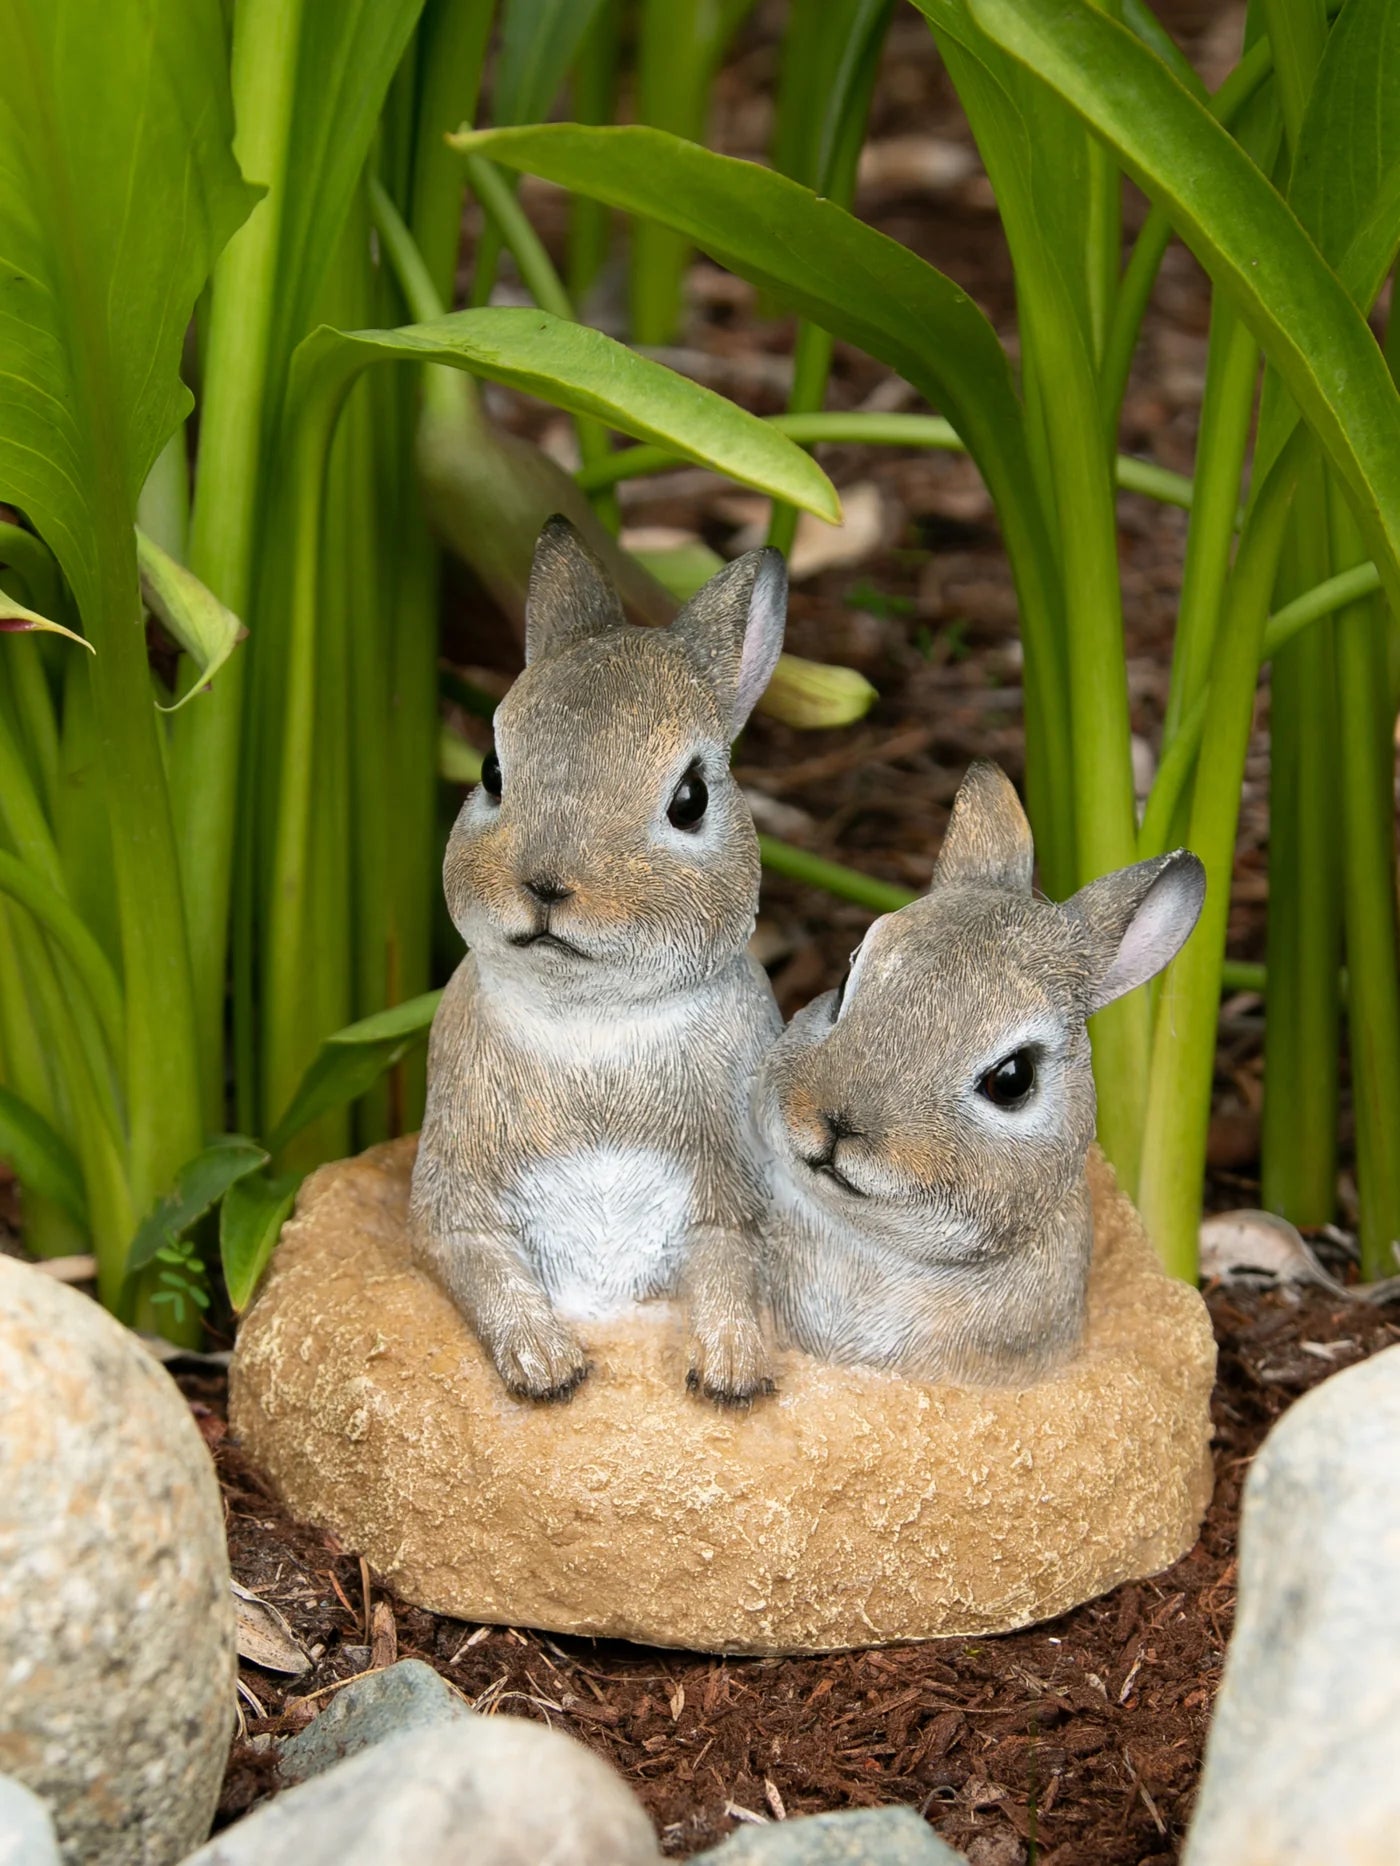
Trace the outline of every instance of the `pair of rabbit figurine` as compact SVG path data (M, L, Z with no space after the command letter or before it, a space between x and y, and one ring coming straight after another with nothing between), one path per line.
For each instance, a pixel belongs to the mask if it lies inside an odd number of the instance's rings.
M1202 865L1184 850L1113 873L1057 906L1033 894L1030 828L1008 779L991 763L974 764L959 791L928 895L869 929L843 983L783 1026L765 974L746 951L757 908L760 857L750 814L728 770L729 748L764 689L782 646L787 574L777 551L752 551L721 570L664 630L630 626L603 569L567 522L553 518L538 543L527 601L526 668L495 714L496 745L452 832L444 868L447 905L470 951L448 986L431 1032L428 1103L411 1191L414 1252L467 1317L511 1392L536 1399L565 1398L588 1373L575 1325L656 1296L686 1299L690 1384L720 1403L742 1403L770 1387L764 1306L782 1340L822 1359L875 1364L924 1380L1017 1384L1038 1378L1073 1351L1082 1328L1093 1233L1084 1166L1096 1119L1086 1017L1162 969L1190 933L1203 899Z

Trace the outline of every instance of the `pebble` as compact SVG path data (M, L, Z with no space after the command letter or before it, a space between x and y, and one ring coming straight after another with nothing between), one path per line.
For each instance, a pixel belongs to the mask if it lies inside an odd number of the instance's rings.
M0 1866L59 1866L59 1857L53 1824L47 1809L37 1796L11 1777L0 1775Z
M211 1460L187 1406L167 1373L94 1301L10 1257L0 1256L0 1768L34 1791L52 1812L65 1866L169 1866L206 1837L217 1800L234 1719L234 1625L221 1499Z
M692 1866L967 1866L963 1855L946 1846L912 1808L894 1806L825 1814L741 1827L720 1845L699 1856Z
M417 1660L404 1660L348 1684L333 1696L311 1724L279 1745L278 1762L281 1783L288 1787L318 1775L370 1746L412 1731L434 1729L473 1715L461 1696L427 1664Z
M660 1866L661 1859L649 1819L627 1788L606 1764L573 1739L525 1719L469 1714L459 1720L414 1730L378 1743L266 1802L193 1855L186 1866Z
M1326 1380L1289 1410L1268 1435L1246 1481L1241 1522L1238 1609L1183 1866L1298 1866L1326 1861L1351 1866L1393 1866L1400 1825L1400 1357L1398 1346Z

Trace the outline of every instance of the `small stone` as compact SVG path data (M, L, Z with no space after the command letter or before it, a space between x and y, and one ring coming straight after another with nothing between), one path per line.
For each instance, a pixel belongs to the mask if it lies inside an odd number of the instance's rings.
M19 1782L8 1776L0 1776L0 1866L59 1866L59 1854L52 1820L43 1802Z
M1025 1389L957 1389L780 1353L777 1394L744 1412L722 1411L686 1391L682 1320L664 1303L583 1331L594 1371L566 1406L538 1406L511 1398L452 1302L410 1262L405 1214L414 1143L407 1139L320 1170L306 1182L258 1300L242 1325L231 1378L231 1425L290 1508L360 1552L402 1599L460 1618L721 1652L777 1654L1007 1630L1056 1615L1126 1580L1156 1574L1192 1546L1211 1488L1209 1403L1216 1348L1199 1293L1162 1272L1136 1214L1097 1154L1089 1163L1098 1231L1087 1335L1079 1356L1056 1376Z
M1393 1866L1400 1827L1400 1770L1396 1767L1400 1709L1400 1346L1329 1378L1291 1408L1270 1432L1248 1475L1242 1507L1238 1610L1209 1738L1202 1781L1184 1855L1185 1866L1302 1866L1325 1861L1354 1866Z
M133 1337L93 1301L9 1257L0 1256L0 1769L35 1791L52 1812L66 1866L166 1866L206 1837L216 1804L234 1718L234 1623L220 1493L208 1452L176 1386Z
M304 1781L370 1746L415 1730L434 1728L473 1715L463 1698L430 1667L419 1660L406 1660L353 1682L334 1694L307 1729L281 1743L279 1754L279 1776L285 1787Z
M190 1857L185 1866L542 1866L661 1866L654 1833L640 1805L606 1763L567 1736L523 1719L468 1715L460 1720L387 1739L276 1796Z
M692 1866L965 1866L963 1856L947 1846L911 1808L895 1806L809 1816L761 1826L742 1826L717 1847L699 1856Z

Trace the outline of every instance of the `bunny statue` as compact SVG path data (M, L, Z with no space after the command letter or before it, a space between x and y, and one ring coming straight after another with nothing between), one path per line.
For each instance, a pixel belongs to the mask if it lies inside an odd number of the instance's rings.
M643 1297L681 1293L688 1303L690 1383L720 1402L743 1402L769 1384L760 1318L759 1257L764 1185L746 1114L753 1073L781 1024L765 974L745 951L757 908L759 848L749 812L728 770L728 749L764 689L782 646L787 572L776 550L753 551L722 569L663 630L629 625L604 570L566 519L552 518L539 537L526 603L526 668L495 714L495 747L451 834L443 870L449 912L470 950L446 990L430 1038L428 1099L411 1194L415 1254L467 1316L511 1391L537 1399L565 1398L588 1372L574 1322L610 1314Z
M772 1158L774 1201L768 1243L771 1302L780 1337L821 1359L879 1365L916 1379L969 1384L1022 1384L1040 1378L1074 1352L1083 1328L1093 1220L1084 1170L1097 1110L1085 1018L1162 970L1190 935L1203 901L1205 871L1195 855L1182 850L1111 873L1058 906L1033 893L1030 828L1010 782L994 763L978 762L961 785L927 896L870 927L841 986L800 1012L768 1055L754 1092L756 1122Z

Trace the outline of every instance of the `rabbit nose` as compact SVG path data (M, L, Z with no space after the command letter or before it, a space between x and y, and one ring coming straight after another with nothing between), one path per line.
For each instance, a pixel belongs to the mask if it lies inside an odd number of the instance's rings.
M574 890L550 876L542 875L525 879L522 884L525 891L533 897L536 902L546 907L563 902L572 897Z
M819 1110L815 1117L824 1137L824 1145L815 1155L809 1156L808 1163L816 1167L829 1166L834 1159L838 1144L843 1140L858 1138L858 1132L843 1113Z
M826 1129L832 1150L841 1140L859 1138L859 1131L843 1112L822 1111L819 1116Z

